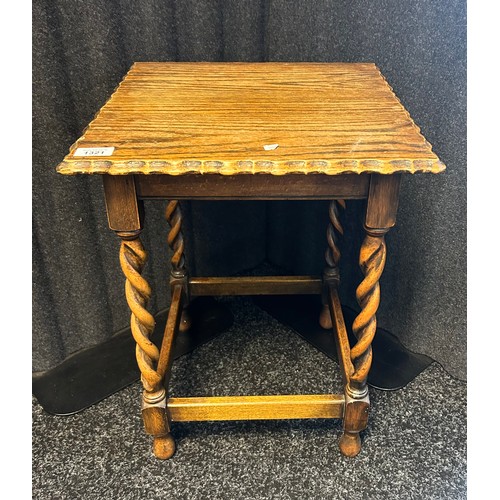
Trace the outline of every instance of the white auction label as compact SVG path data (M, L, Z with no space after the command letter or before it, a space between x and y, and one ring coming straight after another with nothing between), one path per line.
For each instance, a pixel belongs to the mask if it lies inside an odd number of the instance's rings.
M110 156L113 154L115 147L91 147L89 148L77 148L73 154L73 156L85 157L94 156Z

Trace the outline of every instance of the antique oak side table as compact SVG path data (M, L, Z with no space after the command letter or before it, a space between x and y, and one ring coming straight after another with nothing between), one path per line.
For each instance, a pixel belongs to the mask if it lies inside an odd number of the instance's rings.
M340 418L344 420L340 449L345 456L356 456L361 446L359 434L367 425L369 405L367 379L372 357L371 345L376 329L376 313L380 299L379 280L386 260L385 234L395 224L401 173L439 173L445 169L374 63L135 63L57 169L60 174L101 174L110 228L121 238L120 263L126 278L125 293L131 312L131 329L137 345L136 354L143 386L142 413L146 432L153 436L153 451L159 459L171 458L176 448L171 433L171 422L264 419ZM193 296L212 295L295 294L322 294L321 325L335 336L344 387L343 394L207 397L167 397L172 349L178 331L189 333L188 303ZM326 262L323 276L229 277L191 277L185 265L180 199L199 200L299 200L328 199L330 224L327 229ZM168 243L173 251L171 261L171 306L160 350L149 339L155 320L146 307L152 290L141 274L147 255L139 237L143 226L142 199L167 199L166 217L170 225ZM339 270L338 236L342 231L338 215L345 199L367 199L364 226L366 233L359 260L364 277L356 292L361 311L352 325L358 342L350 348L338 296Z

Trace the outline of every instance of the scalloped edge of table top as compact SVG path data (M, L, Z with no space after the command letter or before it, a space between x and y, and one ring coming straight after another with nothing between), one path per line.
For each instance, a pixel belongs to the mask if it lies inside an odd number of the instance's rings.
M209 174L229 175L250 174L269 174L277 176L291 174L317 174L332 175L373 173L391 175L397 173L442 173L446 168L444 163L437 159L391 160L351 160L325 161L321 160L305 161L257 161L247 160L230 162L194 160L173 161L155 160L144 161L140 160L113 161L92 159L72 160L65 159L56 169L58 173L66 175L87 174L130 175L164 175Z

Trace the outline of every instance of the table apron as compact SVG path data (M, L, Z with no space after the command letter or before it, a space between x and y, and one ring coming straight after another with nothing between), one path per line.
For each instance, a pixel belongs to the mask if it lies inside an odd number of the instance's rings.
M138 197L142 199L157 198L180 199L219 200L241 200L304 199L359 199L368 197L370 174L346 174L334 176L319 174L291 174L280 176L268 174L245 174L237 175L197 174L177 176L149 174L151 175L135 175L135 183Z

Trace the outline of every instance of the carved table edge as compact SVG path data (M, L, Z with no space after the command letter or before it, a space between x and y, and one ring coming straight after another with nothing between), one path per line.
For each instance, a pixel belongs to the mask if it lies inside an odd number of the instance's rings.
M249 160L225 162L219 161L188 160L182 161L148 160L120 160L74 159L66 159L55 168L58 173L65 175L86 174L128 175L137 174L149 175L154 174L161 174L173 176L191 174L217 174L224 175L247 174L269 174L277 176L292 174L324 174L333 176L343 174L368 174L372 173L390 175L398 173L442 173L446 168L445 164L437 159L428 158L408 160L382 160L378 159L329 161L325 160L303 161L255 161Z

